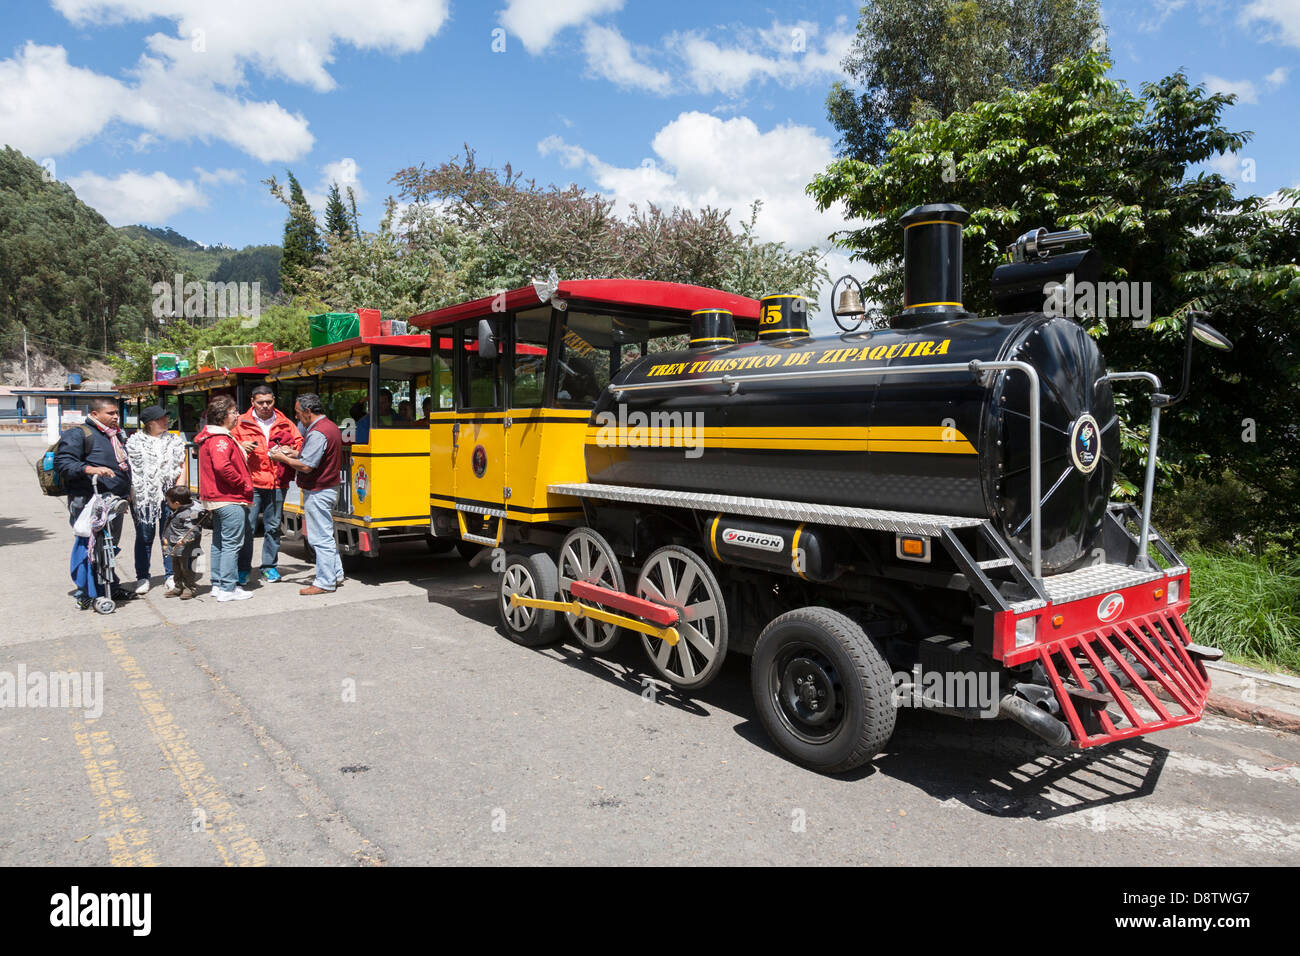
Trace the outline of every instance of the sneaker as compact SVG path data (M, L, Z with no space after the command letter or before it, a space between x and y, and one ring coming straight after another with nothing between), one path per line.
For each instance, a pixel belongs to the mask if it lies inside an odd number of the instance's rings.
M238 574L238 586L242 586L248 583L250 575L250 571L240 571Z
M269 583L274 583L281 580L281 575L276 567L273 566L268 568L263 568L262 575L263 580Z
M249 599L253 596L251 592L244 591L242 588L237 587L228 591L217 591L216 598L217 602L237 601Z
M165 580L164 586L166 591L171 591L176 589L175 581L173 575L168 575Z
M93 603L93 599L85 592L79 591L74 596L77 607L81 610L85 610L90 609Z
M138 596L143 596L150 590L150 580L146 577L142 577L135 582L134 593Z

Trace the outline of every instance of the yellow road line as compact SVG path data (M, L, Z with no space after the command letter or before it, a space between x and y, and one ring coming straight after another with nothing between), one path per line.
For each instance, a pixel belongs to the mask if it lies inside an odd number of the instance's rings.
M92 794L98 802L100 828L111 831L106 837L111 866L158 866L153 848L149 844L149 831L143 824L143 818L127 785L116 756L117 748L109 733L102 730L92 731L80 720L74 724L74 738L88 778Z
M227 866L264 866L267 862L264 852L239 818L235 808L221 790L188 740L187 732L178 725L142 669L126 649L121 634L105 632L102 636L107 648L126 676L141 712L168 765L176 776L194 809L202 811L207 825L206 830L223 862Z

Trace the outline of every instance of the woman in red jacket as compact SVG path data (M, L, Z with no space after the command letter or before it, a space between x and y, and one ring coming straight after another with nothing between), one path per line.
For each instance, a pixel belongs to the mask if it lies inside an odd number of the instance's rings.
M237 563L247 520L247 511L253 501L253 485L243 448L231 432L238 420L238 411L234 400L227 396L216 396L208 405L206 415L207 425L195 438L199 451L199 492L204 508L211 512L212 521L211 574L212 589L218 602L247 599L253 595L237 586Z

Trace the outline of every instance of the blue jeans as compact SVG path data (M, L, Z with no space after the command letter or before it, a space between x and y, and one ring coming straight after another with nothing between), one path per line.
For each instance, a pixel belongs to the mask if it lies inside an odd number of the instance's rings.
M285 491L279 488L265 489L256 488L254 492L253 503L248 512L247 526L239 557L238 568L240 572L251 572L254 537L258 516L261 516L264 531L261 566L264 569L276 567L281 536L280 530Z
M332 511L337 499L338 490L337 486L329 488L303 492L304 516L308 542L316 553L316 576L313 585L324 590L333 591L344 576L335 538Z
M137 579L148 579L150 575L151 552L162 516L168 512L164 503L157 520L149 523L142 522L134 508L131 512L135 529L134 559ZM163 558L164 573L170 577L173 571L171 557L164 553Z
M232 503L212 510L212 538L210 568L211 585L214 590L232 591L237 585L237 565L246 525L246 506Z

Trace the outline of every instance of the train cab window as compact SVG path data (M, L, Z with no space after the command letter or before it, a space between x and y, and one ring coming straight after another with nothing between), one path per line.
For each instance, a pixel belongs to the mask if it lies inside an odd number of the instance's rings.
M514 335L513 370L510 406L514 408L535 408L543 405L545 394L546 360L551 328L551 310L549 305L516 314L513 319Z
M462 409L475 409L494 410L499 408L500 382L500 359L494 356L480 356L478 348L478 329L477 322L459 326L457 330L457 358L460 369L457 408Z
M373 428L405 428L422 426L426 412L423 407L425 399L430 397L430 385L429 360L422 355L379 352L376 357L378 384L375 407L371 410Z
M559 337L560 352L556 371L556 404L561 407L592 407L617 371L650 353L685 348L689 338L687 322L683 319L585 312L571 308L561 315Z
M453 408L454 404L451 337L444 337L437 340L438 346L431 354L431 366L430 383L431 411L447 410Z

